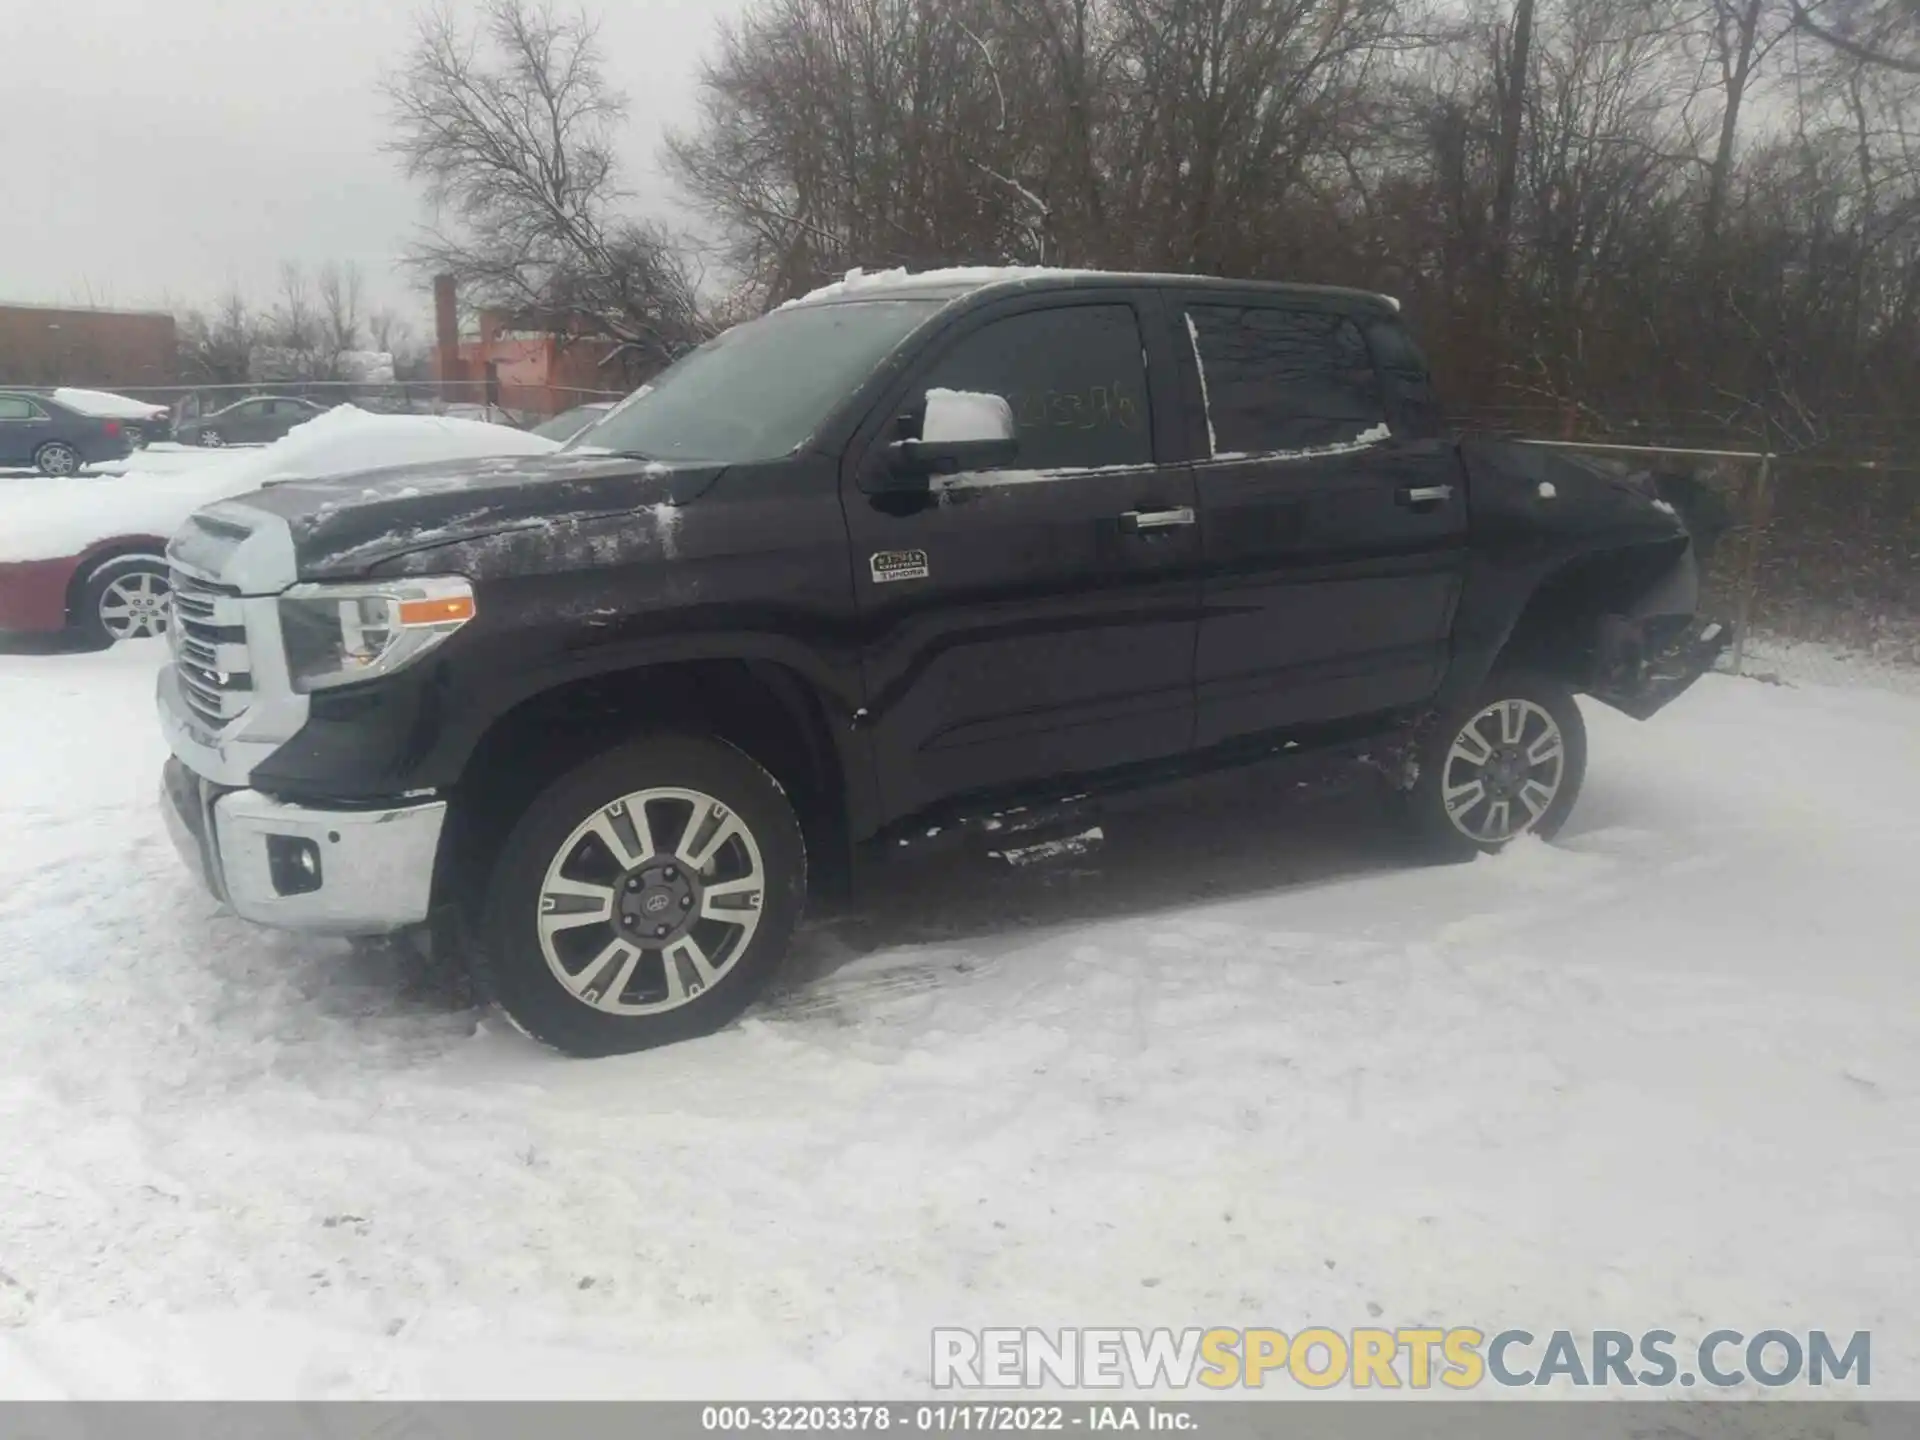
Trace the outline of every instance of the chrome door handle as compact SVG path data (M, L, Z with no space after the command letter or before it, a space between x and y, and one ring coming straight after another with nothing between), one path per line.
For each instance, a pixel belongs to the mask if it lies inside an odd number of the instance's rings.
M1453 494L1453 486L1446 484L1403 488L1398 493L1397 498L1402 505L1412 506L1438 504L1450 500Z
M1179 526L1190 526L1196 523L1196 516L1193 507L1179 507L1161 510L1124 512L1119 518L1122 532L1133 533Z

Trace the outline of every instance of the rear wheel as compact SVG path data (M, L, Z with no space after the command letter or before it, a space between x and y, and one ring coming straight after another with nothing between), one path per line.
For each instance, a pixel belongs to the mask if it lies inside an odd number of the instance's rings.
M750 757L723 742L703 737L660 735L628 744L588 762L542 791L514 826L495 861L484 909L485 942L476 963L483 991L528 1035L572 1055L595 1056L634 1051L711 1032L736 1018L765 986L783 959L806 895L806 854L797 817L778 783Z
M83 586L73 618L76 628L97 645L108 645L125 640L157 637L167 632L171 609L169 573L165 562L155 557L128 556L106 561L91 574Z
M34 454L34 464L43 474L54 477L65 477L77 473L81 463L79 454L73 446L63 441L49 441L38 448Z
M1421 756L1419 779L1406 798L1416 827L1439 852L1455 856L1496 853L1525 833L1551 839L1570 816L1585 777L1587 745L1583 719L1572 693L1556 682L1520 671L1493 675L1477 696L1436 727Z

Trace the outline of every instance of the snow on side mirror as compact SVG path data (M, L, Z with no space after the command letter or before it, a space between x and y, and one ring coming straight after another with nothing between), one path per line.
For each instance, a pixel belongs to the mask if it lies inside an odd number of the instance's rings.
M1009 401L997 394L934 388L928 390L920 437L923 442L1013 442L1016 435L1014 416Z

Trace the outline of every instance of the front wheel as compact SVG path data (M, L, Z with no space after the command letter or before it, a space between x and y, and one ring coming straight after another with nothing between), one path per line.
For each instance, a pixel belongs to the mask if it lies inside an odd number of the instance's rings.
M83 584L73 618L76 628L94 644L102 647L126 640L159 637L167 632L171 610L169 569L163 560L146 556L125 556L103 562Z
M1525 833L1551 839L1570 816L1583 783L1587 757L1586 729L1575 698L1562 684L1539 676L1515 672L1492 676L1477 696L1435 728L1421 755L1418 780L1407 796L1412 820L1420 832L1443 854L1459 857L1498 852Z
M198 442L203 448L223 448L226 442L222 432L213 428L207 428L200 432Z
M756 762L729 744L701 736L659 735L604 753L553 783L533 801L503 842L483 909L485 940L475 964L482 989L530 1037L577 1057L626 1053L708 1033L735 1019L767 984L783 958L804 903L807 858L797 817L778 783Z

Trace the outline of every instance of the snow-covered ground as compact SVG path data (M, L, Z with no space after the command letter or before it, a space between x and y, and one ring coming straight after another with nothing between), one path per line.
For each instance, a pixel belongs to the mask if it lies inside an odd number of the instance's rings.
M147 710L156 645L0 661L0 1396L895 1396L923 1393L933 1325L1478 1325L1485 1328L1872 1329L1874 1396L1920 1398L1920 1004L1920 698L1865 690L1786 688L1714 675L1647 726L1593 708L1590 790L1564 840L1460 868L1404 869L1365 806L1301 801L1244 780L1108 824L1110 849L1074 870L996 878L944 859L882 885L860 912L810 929L791 985L738 1027L710 1040L618 1061L564 1062L469 1009L451 980L222 918L176 867L154 808L161 747Z
M155 442L124 459L101 462L85 467L83 473L91 475L116 475L138 470L142 473L168 473L201 467L211 459L220 459L219 452L170 442ZM0 482L11 480L41 480L40 471L27 467L0 467ZM259 447L228 447L241 450Z

